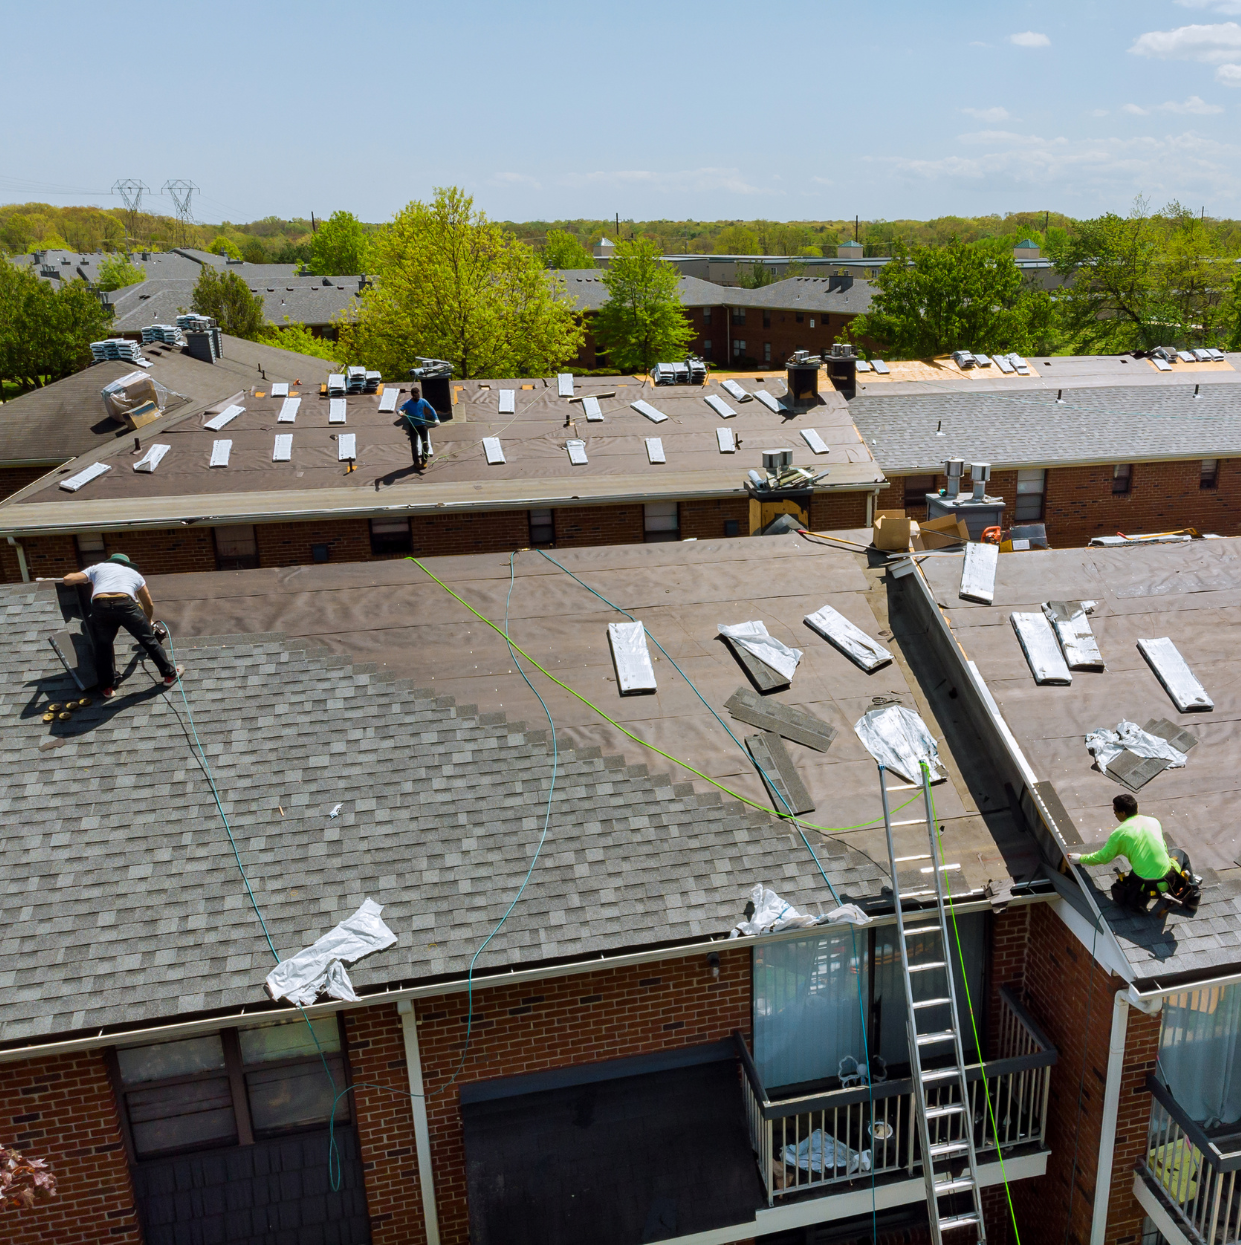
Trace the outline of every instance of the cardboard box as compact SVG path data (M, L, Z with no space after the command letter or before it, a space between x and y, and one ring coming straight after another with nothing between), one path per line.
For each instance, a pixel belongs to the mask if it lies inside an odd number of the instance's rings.
M959 515L954 514L920 524L920 531L922 543L921 547L928 550L951 547L959 547L969 540L967 525Z
M873 527L873 544L878 550L903 552L909 550L913 524L902 509L890 511L877 511L874 516Z
M136 430L160 418L161 412L154 402L148 401L131 410L124 412L121 417L130 430Z

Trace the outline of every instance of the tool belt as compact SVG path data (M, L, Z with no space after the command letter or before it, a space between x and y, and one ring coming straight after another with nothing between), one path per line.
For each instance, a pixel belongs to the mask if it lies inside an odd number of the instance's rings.
M1200 880L1193 872L1187 853L1178 849L1170 853L1174 865L1162 879L1145 879L1133 872L1119 874L1111 889L1112 898L1124 908L1145 913L1152 899L1158 902L1151 914L1162 916L1172 909L1191 916L1197 913L1201 898Z

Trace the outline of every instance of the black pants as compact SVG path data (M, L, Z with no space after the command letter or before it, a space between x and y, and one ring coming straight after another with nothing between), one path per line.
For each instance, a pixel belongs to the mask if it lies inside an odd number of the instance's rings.
M418 426L411 426L409 432L414 465L421 468L426 462L430 453L430 446L429 431L426 427Z
M117 632L122 628L135 638L156 665L162 677L166 678L175 674L175 668L164 652L145 613L133 597L96 598L91 605L91 626L95 647L96 670L98 686L102 688L114 688L116 675L115 666L114 643Z

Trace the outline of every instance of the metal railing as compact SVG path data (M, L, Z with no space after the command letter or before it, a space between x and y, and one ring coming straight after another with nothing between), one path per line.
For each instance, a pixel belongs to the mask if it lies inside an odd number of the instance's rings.
M1146 1156L1138 1165L1139 1172L1190 1240L1201 1245L1234 1245L1241 1240L1241 1149L1234 1148L1241 1138L1234 1136L1227 1139L1233 1146L1224 1150L1200 1125L1192 1120L1155 1076L1148 1076L1146 1086L1153 1098Z
M736 1039L743 1071L742 1086L752 1145L770 1207L775 1199L817 1188L897 1173L911 1177L921 1172L912 1080L896 1080L771 1101L748 1049L738 1033ZM972 1126L975 1148L979 1153L1044 1142L1051 1069L1059 1054L1009 989L1000 988L999 1059L967 1066L967 1111L930 1120L932 1145L961 1138L965 1127ZM956 1105L961 1097L958 1083L946 1081L942 1087L927 1086L927 1107Z

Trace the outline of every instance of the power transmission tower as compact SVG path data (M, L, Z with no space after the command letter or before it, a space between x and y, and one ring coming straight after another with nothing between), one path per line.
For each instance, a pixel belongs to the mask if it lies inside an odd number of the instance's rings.
M128 238L131 244L136 240L137 217L141 209L142 195L151 191L139 180L133 179L117 180L112 189L112 193L121 197L125 205L128 219Z
M188 239L188 226L194 222L191 207L191 200L198 187L188 180L179 179L167 181L161 191L168 194L172 197L178 224L178 241L183 246Z

